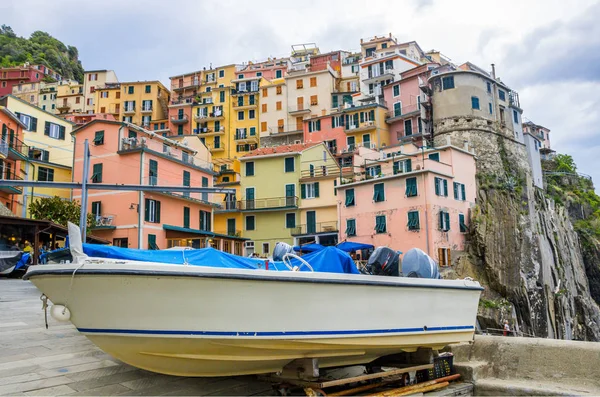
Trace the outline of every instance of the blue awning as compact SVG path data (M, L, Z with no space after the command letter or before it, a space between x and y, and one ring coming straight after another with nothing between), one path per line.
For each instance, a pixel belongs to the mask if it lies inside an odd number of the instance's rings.
M337 245L336 248L346 252L350 252L369 249L373 249L374 247L373 245L369 244L359 243L346 241Z

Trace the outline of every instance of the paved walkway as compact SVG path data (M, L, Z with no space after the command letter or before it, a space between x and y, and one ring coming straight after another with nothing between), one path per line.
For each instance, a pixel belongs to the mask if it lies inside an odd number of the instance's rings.
M48 315L49 329L45 329L40 293L30 282L16 279L0 279L0 395L23 396L94 395L133 395L137 396L158 395L198 396L217 395L272 395L271 385L260 381L253 377L190 378L161 375L138 369L122 363L101 351L70 324L58 323Z

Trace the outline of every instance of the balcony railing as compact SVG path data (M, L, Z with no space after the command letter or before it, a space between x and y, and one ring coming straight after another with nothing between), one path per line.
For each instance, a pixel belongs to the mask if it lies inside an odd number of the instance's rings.
M218 234L225 235L233 237L241 237L242 235L242 231L240 230L233 230L227 229L229 230L220 230L215 232Z
M227 200L223 202L218 210L215 210L215 212L228 212L239 211L241 208L241 201Z
M241 210L245 211L262 210L274 209L287 208L298 208L298 196L290 196L288 197L279 197L267 198L248 200L243 200L239 201L239 205Z
M349 132L353 132L364 131L376 128L376 124L374 120L369 120L362 123L358 122L358 123L351 122L348 124L344 126L344 131Z
M509 105L515 107L520 108L520 104L519 97L518 93L514 91L510 91L509 94Z
M168 156L168 157L181 162L212 171L214 167L212 163L207 162L194 158L190 153L181 150L176 147L160 141L159 140L143 138L122 138L120 146L120 151L127 151L144 148Z
M29 146L25 144L17 138L8 136L5 141L8 145L8 152L7 157L14 160L27 159L29 154Z
M404 106L399 109L394 109L386 113L386 123L392 123L406 118L415 117L420 115L421 109L421 104L417 103L418 104L411 104Z
M187 116L188 115L182 115L184 116L171 117L171 122L174 124L184 124L188 122L189 120Z
M269 135L286 134L296 134L303 133L303 129L301 127L299 130L297 125L290 126L284 125L279 125L281 126L272 127L268 127Z
M8 155L9 147L8 143L1 139L0 140L0 155L4 158L6 158Z
M198 122L212 121L216 120L220 120L224 119L224 115L222 111L218 111L220 112L209 113L205 115L206 114L196 114L194 119Z
M124 107L123 110L123 114L133 114L137 111L136 110L135 106L130 106L128 107Z
M311 169L305 169L301 170L301 174L300 179L308 179L328 177L339 175L339 168L333 164L328 166L324 165L325 166L317 166Z
M22 181L23 180L20 176L16 174L16 170L11 171L10 173L8 169L4 168L0 173L0 180ZM3 191L7 193L11 193L22 194L22 188L13 186L3 186L5 187L0 187L0 191Z
M250 135L250 133L241 131L240 132L239 130L235 132L234 139L240 141L251 141L258 140L258 139L257 135Z
M201 83L199 79L195 79L193 80L189 80L181 82L173 83L171 84L172 88L171 90L174 91L178 91L193 88L199 87Z
M367 79L366 77L365 82L369 81L373 81L382 80L388 78L393 78L394 76L393 72L393 68L386 68L383 73L379 73L379 71L369 73Z
M288 113L293 114L311 113L310 112L310 105L309 103L306 103L302 104L298 104L295 106L288 107Z
M329 233L338 233L338 221L331 221L329 222L325 222L310 224L304 224L292 229L291 234L294 236L310 234Z
M142 107L141 112L144 113L152 112L153 110L153 108L151 107Z
M115 215L108 214L105 214L101 215L96 215L95 220L95 225L94 229L113 228L115 228L114 221Z

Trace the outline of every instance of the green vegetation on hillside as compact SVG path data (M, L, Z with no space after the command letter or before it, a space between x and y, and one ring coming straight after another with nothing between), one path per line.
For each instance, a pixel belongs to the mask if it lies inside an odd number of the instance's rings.
M68 46L45 32L39 31L33 32L29 38L18 37L14 32L10 26L2 25L0 28L0 67L4 67L21 65L28 61L31 64L43 64L57 72L65 78L77 80L79 82L83 82L83 68L78 58L78 51L76 47Z

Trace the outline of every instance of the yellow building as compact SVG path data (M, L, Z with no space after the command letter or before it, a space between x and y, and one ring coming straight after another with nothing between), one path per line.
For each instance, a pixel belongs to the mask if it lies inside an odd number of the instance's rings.
M215 208L214 213L214 232L239 237L243 236L243 220L239 202L241 187L241 177L240 168L241 164L239 160L230 160L218 159L214 161L217 174L214 186L218 187L235 189L236 193L225 195L222 202L217 202L221 208Z
M58 83L57 82L53 83L40 83L39 94L38 105L41 109L53 114L57 114L59 112L56 108L57 91Z
M56 109L60 115L61 114L84 113L84 100L83 85L78 83L75 81L65 81L57 85L56 90L55 103L56 101Z
M0 100L0 105L4 106L17 115L27 128L24 132L23 140L28 149L28 161L22 161L22 171L28 180L64 182L71 182L72 178L71 172L73 164L73 142L70 134L75 124L39 108L9 94ZM29 216L28 207L32 200L41 197L50 197L57 196L67 199L72 198L70 189L48 188L24 188L21 203L24 209L22 216Z
M40 85L45 83L39 82L28 82L26 83L21 83L13 86L12 91L12 95L34 106L39 106L39 95Z
M85 71L84 74L83 88L84 94L84 113L98 113L95 109L97 96L96 95L96 90L107 85L110 85L118 83L118 79L114 71L110 70L94 70L90 71Z
M230 132L235 146L235 152L236 156L241 156L255 149L259 146L259 106L260 98L259 89L262 77L242 77L242 75L231 81L234 86L231 90L231 128Z
M118 120L149 128L152 122L159 120L166 120L168 113L168 106L170 94L169 90L159 81L140 81L138 82L108 83L95 89L95 113L110 113Z
M348 147L353 147L362 146L370 148L379 148L383 146L387 146L391 144L389 128L385 121L387 108L379 104L375 100L370 103L365 101L363 105L346 107L342 110L344 119L345 117L344 130L346 134L346 140Z
M242 237L250 239L246 243L246 254L256 252L266 257L272 254L272 250L277 242L295 243L320 242L330 246L337 242L337 203L334 190L335 181L340 171L334 159L323 143L309 143L287 145L254 150L241 158L241 179L240 188L242 197L239 204L243 217Z

